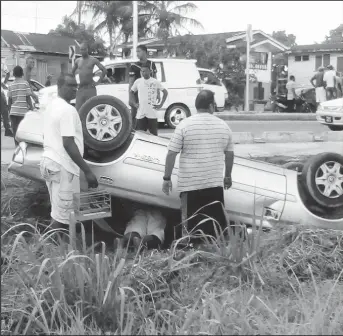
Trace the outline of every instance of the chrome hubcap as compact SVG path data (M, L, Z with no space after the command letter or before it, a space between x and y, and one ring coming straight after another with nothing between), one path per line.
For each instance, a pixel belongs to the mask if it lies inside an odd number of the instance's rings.
M118 110L110 105L102 104L96 106L90 110L87 116L86 121L86 127L90 135L95 139L102 142L110 141L117 137L122 127L122 119Z
M173 109L170 114L170 120L173 125L176 126L184 119L187 118L186 112L183 109L179 108L175 108L177 109Z
M343 165L338 162L333 161L329 161L321 165L318 169L315 176L315 181L317 188L321 194L327 197L332 199L337 198L343 195Z

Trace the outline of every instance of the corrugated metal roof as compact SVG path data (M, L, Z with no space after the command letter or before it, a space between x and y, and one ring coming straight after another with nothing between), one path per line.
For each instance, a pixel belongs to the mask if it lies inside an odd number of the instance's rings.
M292 47L288 52L289 53L309 52L326 51L342 51L343 53L343 42L339 42L341 43L316 44L308 45L300 45Z
M59 54L63 54L67 55L69 51L69 45L76 45L76 54L80 54L80 50L78 45L74 39L67 37L43 34L29 33L16 32L8 30L1 30L1 35L4 40L11 46L16 49L24 51L48 53Z

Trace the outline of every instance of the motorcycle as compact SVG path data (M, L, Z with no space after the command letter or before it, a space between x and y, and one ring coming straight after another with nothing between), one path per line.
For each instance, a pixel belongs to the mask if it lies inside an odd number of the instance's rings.
M287 97L286 95L278 94L272 94L270 97L270 101L272 109L272 111L278 113L283 112L287 112L287 107L288 109L287 102Z
M276 113L285 113L289 112L288 109L287 95L279 94L278 95L274 94L270 96L270 102L272 107L272 111ZM316 111L316 107L309 103L304 96L304 91L302 91L295 101L295 107L294 112L309 113L315 113Z

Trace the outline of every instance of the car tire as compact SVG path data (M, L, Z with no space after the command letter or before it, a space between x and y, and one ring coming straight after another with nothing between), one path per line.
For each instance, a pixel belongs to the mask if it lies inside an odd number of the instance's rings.
M102 95L91 98L82 105L79 112L83 130L85 146L95 151L104 152L115 150L121 146L128 138L132 130L132 120L130 111L122 101L112 96L106 95Z
M165 117L165 120L169 128L175 129L178 124L184 119L190 116L190 112L188 108L184 105L179 104L175 104L175 105L170 106L167 110Z
M303 163L294 161L290 161L292 162L288 162L283 165L283 168L296 171L300 173L301 172L302 172L304 165Z
M343 174L343 156L336 153L322 153L311 158L306 162L302 170L301 181L307 195L314 203L327 209L336 209L342 207L343 201L343 194L342 190L343 186L343 181L341 177ZM325 188L331 185L333 186L338 185L338 190L330 190L330 195L324 195ZM327 172L329 167L331 170L335 164L337 168L331 172Z
M341 131L343 130L343 126L329 125L327 125L331 131Z

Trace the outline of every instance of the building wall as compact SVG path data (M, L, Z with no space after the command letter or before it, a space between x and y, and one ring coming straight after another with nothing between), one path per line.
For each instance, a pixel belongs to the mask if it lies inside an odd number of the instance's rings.
M53 55L37 54L31 53L35 60L35 66L32 72L32 78L40 82L44 85L48 74L53 74L52 84L55 84L59 75L62 71L65 72L71 71L71 63L69 63L68 55ZM19 65L25 69L26 63L26 59L30 53L13 51L11 49L6 47L1 47L1 57L5 59L8 69L12 72L13 68L17 65Z
M295 61L295 55L289 55L288 60L288 75L294 75L296 79L296 83L300 85L311 85L310 80L316 71L316 55L330 54L330 64L334 66L335 69L337 69L337 60L338 56L342 56L342 54L336 53L331 53L327 52L323 53L317 52L319 53L308 54L310 53L297 54L297 56L309 55L309 61Z

